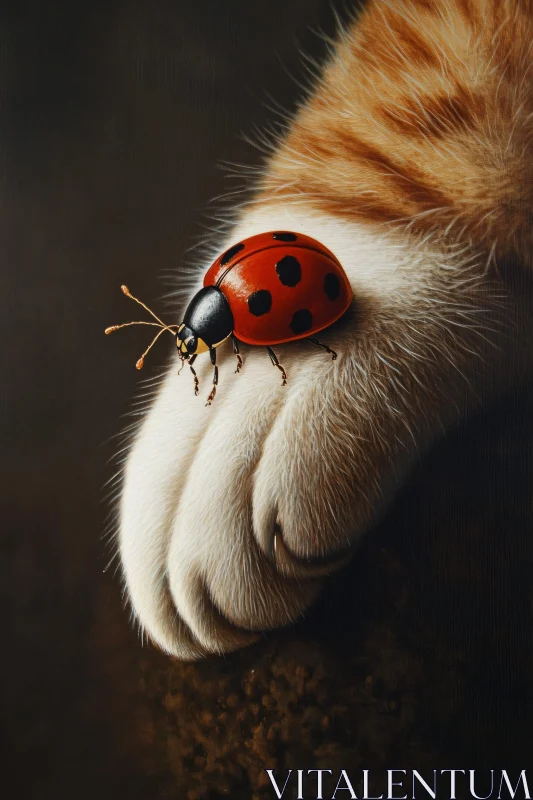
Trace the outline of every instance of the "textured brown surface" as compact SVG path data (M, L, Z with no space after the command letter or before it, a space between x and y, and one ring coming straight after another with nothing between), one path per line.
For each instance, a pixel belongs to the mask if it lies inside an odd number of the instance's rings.
M447 768L531 766L532 737L526 720L533 693L532 665L531 392L524 391L458 432L422 465L379 529L363 545L353 565L331 583L316 608L293 630L270 635L249 651L195 665L180 665L139 644L122 607L119 582L104 570L108 556L100 538L106 513L101 487L113 470L106 463L115 447L107 441L121 426L139 377L132 365L143 336L106 339L102 331L126 312L118 286L124 280L150 303L164 292L164 278L203 233L201 213L209 198L231 187L215 165L218 160L257 162L257 157L237 136L274 116L261 105L269 93L290 106L298 92L285 71L299 74L295 40L318 52L321 45L305 31L308 25L331 27L331 13L323 0L199 2L194 3L4 4L0 11L2 50L1 214L3 231L2 300L2 522L0 588L4 618L1 665L2 777L14 796L22 798L234 798L273 797L265 787L264 768Z

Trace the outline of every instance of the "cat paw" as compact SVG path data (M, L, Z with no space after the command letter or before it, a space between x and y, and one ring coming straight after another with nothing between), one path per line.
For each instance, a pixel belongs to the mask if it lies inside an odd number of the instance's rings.
M185 659L232 650L253 642L262 632L295 622L319 593L324 577L348 561L360 536L376 522L419 453L459 416L474 365L479 373L476 344L468 339L466 298L457 303L455 287L451 306L460 312L457 325L428 310L405 279L410 264L423 260L426 284L433 273L442 282L442 256L381 235L374 240L368 233L322 217L316 226L325 245L335 249L354 289L355 304L340 321L322 333L320 339L339 355L337 359L308 341L291 342L274 349L287 374L287 385L263 348L243 347L244 366L237 376L230 343L217 349L220 378L212 406L204 405L213 379L210 359L200 356L195 365L200 382L200 395L195 398L192 377L186 367L179 377L177 363L170 370L136 438L126 466L120 513L119 547L128 594L143 630L164 650ZM289 218L249 220L246 235L269 229L314 231L314 221L293 215ZM472 313L474 337L481 316ZM466 331L464 346L457 331Z
M242 372L236 377L229 345L221 354L219 387L212 407L205 407L203 396L209 385L211 364L197 362L201 392L197 399L186 371L179 377L177 364L170 372L134 443L127 465L121 507L119 545L127 589L138 620L149 637L164 650L185 659L237 649L254 641L259 633L295 622L317 595L324 576L345 564L353 531L354 475L358 470L346 456L354 453L353 424L349 424L345 381L352 361L337 339L330 343L340 352L337 361L309 343L296 343L277 348L287 372L287 386L280 385L280 375L272 366L265 350L246 348Z

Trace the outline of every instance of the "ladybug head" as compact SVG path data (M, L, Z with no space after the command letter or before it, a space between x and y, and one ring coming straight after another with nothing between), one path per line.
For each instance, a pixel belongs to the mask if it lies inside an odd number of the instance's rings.
M189 326L182 324L179 328L176 335L176 343L179 357L183 360L188 360L191 356L199 353L206 352L209 348L207 344L200 338L195 333Z
M192 299L185 312L182 324L177 328L176 341L179 357L183 360L187 360L194 355L202 353L217 347L231 335L233 328L233 318L228 301L219 288L211 286L201 288Z
M233 328L233 317L227 300L220 290L213 286L205 287L198 292L190 303L185 313L183 323L179 325L167 325L143 302L131 294L127 286L121 287L123 293L142 307L151 315L153 321L135 321L107 327L104 333L109 334L119 329L135 325L145 325L155 327L158 331L149 345L136 363L137 370L143 367L145 358L164 331L175 336L179 356L182 361L189 361L191 357L217 347L231 335Z

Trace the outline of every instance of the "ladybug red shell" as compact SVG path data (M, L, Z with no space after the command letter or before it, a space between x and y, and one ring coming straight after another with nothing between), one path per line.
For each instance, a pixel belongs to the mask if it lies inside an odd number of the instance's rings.
M215 351L224 341L231 338L239 372L243 362L239 350L239 343L266 347L272 363L282 372L284 386L287 377L271 346L306 338L331 354L333 359L337 357L335 352L315 338L315 334L328 327L342 316L351 304L352 290L342 266L331 251L312 237L287 231L275 231L252 236L230 247L211 266L204 277L203 286L191 300L180 325L167 325L123 286L123 292L146 309L157 322L135 322L109 327L106 333L134 324L152 325L160 329L150 345L137 362L139 370L143 365L145 356L165 329L175 336L179 358L188 364L194 376L196 395L198 391L198 380L193 364L198 354L209 351L214 370L213 386L207 402L209 406L215 395L219 377Z
M220 289L229 302L234 321L233 333L242 342L253 345L275 345L308 337L328 327L345 313L352 300L352 289L342 266L331 251L311 237L290 232L271 232L253 236L233 246L219 257L205 274L203 287L214 286Z

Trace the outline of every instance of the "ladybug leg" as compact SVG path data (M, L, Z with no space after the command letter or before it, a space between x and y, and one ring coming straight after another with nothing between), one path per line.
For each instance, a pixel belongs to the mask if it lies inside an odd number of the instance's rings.
M216 351L213 347L209 350L211 361L214 367L213 386L206 403L206 406L210 406L216 394L216 389L218 382L218 367L216 364Z
M233 351L237 358L237 369L235 370L235 374L239 373L243 365L243 360L240 354L239 343L236 337L232 334L231 336L233 345Z
M337 360L337 353L321 342L317 338L307 337L307 340L315 345L320 347L324 349L328 353L332 355L332 360Z
M194 377L194 390L195 396L197 396L199 392L199 381L196 373L192 365L196 359L196 354L189 359L188 363L192 373Z
M287 382L287 376L284 368L279 362L274 352L270 346L266 346L266 348L270 357L272 364L278 368L281 371L283 380L282 382L282 386L285 386Z

